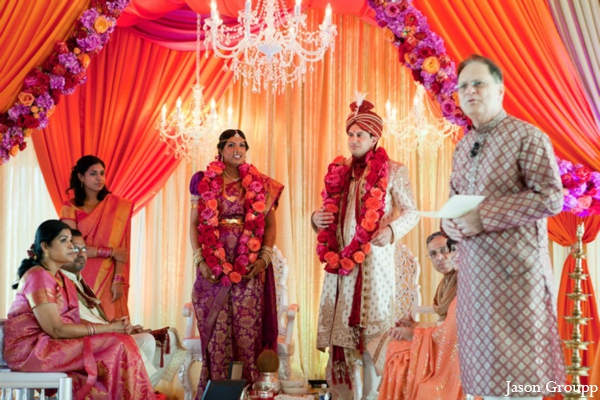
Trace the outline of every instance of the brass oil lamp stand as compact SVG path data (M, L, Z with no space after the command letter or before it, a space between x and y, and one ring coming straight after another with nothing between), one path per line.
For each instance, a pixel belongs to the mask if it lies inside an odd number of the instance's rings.
M569 386L573 389L571 391L562 393L565 398L582 398L580 376L588 376L588 371L591 367L581 366L582 359L581 352L586 351L588 344L593 343L581 341L582 337L580 330L580 325L586 325L591 318L582 316L580 303L587 300L588 294L583 293L581 287L581 281L586 280L588 275L583 273L582 264L582 260L587 257L583 251L582 239L584 232L584 224L582 223L577 228L577 242L571 250L571 254L575 259L575 268L573 273L569 273L569 277L574 280L574 291L566 296L574 302L572 315L564 317L567 322L574 326L570 340L563 340L567 348L572 350L571 365L567 365L566 370L567 374L572 376L572 381Z

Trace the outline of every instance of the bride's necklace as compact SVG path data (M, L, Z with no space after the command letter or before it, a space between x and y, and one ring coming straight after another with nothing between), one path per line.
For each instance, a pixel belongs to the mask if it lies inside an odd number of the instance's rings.
M238 178L233 178L228 174L226 170L223 170L224 174L233 182L236 182L240 180L239 176Z

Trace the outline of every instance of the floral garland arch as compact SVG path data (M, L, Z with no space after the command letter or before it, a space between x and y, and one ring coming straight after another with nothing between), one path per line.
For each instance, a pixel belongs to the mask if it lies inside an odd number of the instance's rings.
M55 45L53 54L39 67L34 68L24 79L22 90L18 95L16 103L5 113L0 114L0 165L8 162L11 156L15 156L27 146L26 138L30 136L33 129L42 129L47 126L49 118L53 113L61 95L71 95L77 86L86 82L86 72L92 57L98 54L108 41L119 17L131 0L92 0L90 8L84 11L75 23L69 39L58 41Z
M413 78L422 84L428 92L432 94L440 105L443 116L452 123L469 128L470 122L457 104L457 94L454 88L457 81L454 62L446 53L443 39L430 29L425 16L412 4L412 0L400 0L396 2L388 2L380 0L368 0L369 6L375 10L375 19L384 30L386 38L398 48L400 62L412 70ZM587 167L557 158L563 187L564 197L563 211L569 211L579 216L600 215L600 172L589 170Z

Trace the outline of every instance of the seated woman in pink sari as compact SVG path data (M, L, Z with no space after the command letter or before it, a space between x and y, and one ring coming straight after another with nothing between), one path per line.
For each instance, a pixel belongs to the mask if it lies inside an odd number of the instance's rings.
M192 296L200 334L203 354L203 362L197 397L201 398L208 380L227 379L230 361L243 361L243 378L251 382L259 378L255 360L264 348L276 349L277 329L273 272L270 266L276 231L274 211L283 188L281 184L262 174L253 165L244 162L248 146L244 133L239 130L226 130L220 136L218 146L219 160L210 163L205 171L197 172L192 178L190 185L192 201L190 236L197 271Z
M74 191L74 198L64 202L59 218L72 228L81 231L88 246L88 261L82 275L101 301L108 318L111 319L129 315L127 304L129 283L129 253L131 229L130 224L133 211L133 203L110 193L105 183L105 163L95 156L85 155L78 160L71 173L69 190Z
M134 399L145 400L154 398L153 390L134 339L129 334L132 328L127 318L123 317L103 326L80 322L77 292L71 281L60 272L61 265L73 261L75 256L69 227L59 220L47 220L37 228L35 241L28 253L30 257L23 260L18 271L19 282L13 286L18 292L9 312L5 327L5 341L4 358L12 370L26 372L66 372L73 380L74 399Z
M384 337L378 341L380 354L385 356L385 364L378 400L433 400L437 399L450 400L464 399L461 386L458 356L456 314L457 266L455 258L455 248L456 242L446 236L441 232L436 232L427 239L428 256L437 271L445 275L435 294L434 309L440 318L437 324L418 324L411 320L402 320ZM387 352L384 351L387 342Z

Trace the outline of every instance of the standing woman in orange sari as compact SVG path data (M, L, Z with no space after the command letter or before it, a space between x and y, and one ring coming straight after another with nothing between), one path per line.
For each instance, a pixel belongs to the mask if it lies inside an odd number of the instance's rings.
M69 191L73 191L74 197L64 203L60 215L61 220L71 227L81 232L87 244L88 261L82 273L84 279L92 288L101 302L107 316L110 320L123 316L129 316L127 302L129 283L129 253L131 229L130 224L133 211L133 203L110 193L105 183L105 163L95 156L87 155L80 158L72 170Z

